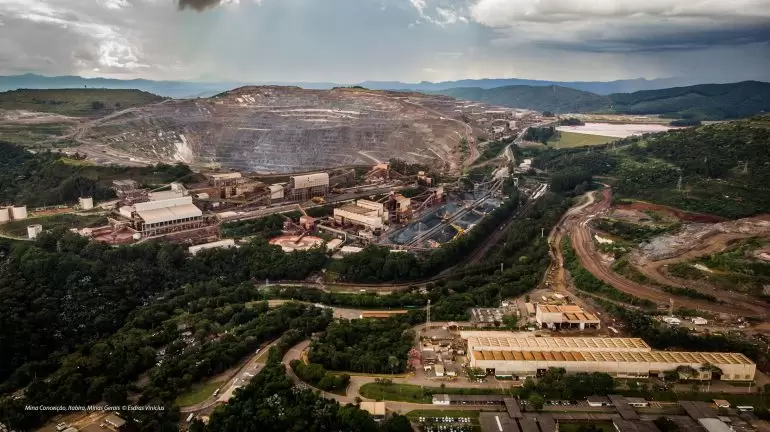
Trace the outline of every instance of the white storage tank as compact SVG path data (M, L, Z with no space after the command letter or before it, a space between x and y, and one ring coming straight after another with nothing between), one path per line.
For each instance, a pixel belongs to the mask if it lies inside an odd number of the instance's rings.
M13 207L12 210L12 219L15 220L22 220L27 218L28 216L27 208L26 206L23 206L19 207Z
M80 197L79 200L80 206L82 210L88 210L93 209L94 206L92 197Z
M136 240L140 240L141 238L141 233L134 233L132 236L133 239Z
M11 214L11 208L9 207L0 207L0 224L2 224L10 222Z
M35 225L30 225L27 227L28 233L28 238L32 240L33 239L34 239L41 233L43 229L42 225L38 224L33 224Z

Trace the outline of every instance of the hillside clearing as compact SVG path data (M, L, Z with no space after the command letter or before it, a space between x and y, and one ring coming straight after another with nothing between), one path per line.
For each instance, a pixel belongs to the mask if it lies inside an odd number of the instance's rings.
M137 90L111 89L55 89L49 90L21 89L0 93L0 109L9 110L24 110L36 112L44 112L81 117L101 116L118 110L141 106L162 101L164 98L150 93Z
M572 132L559 131L560 137L556 140L548 141L548 145L554 148L566 148L597 145L604 144L617 140L617 138L606 136Z

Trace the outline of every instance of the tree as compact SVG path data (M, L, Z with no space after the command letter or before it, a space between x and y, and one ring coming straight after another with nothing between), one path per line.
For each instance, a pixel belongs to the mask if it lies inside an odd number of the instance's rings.
M528 401L529 405L530 406L536 411L541 411L544 405L544 399L541 395L534 393L528 397Z
M512 314L510 315L505 315L503 318L503 322L508 329L513 330L517 329L518 327L518 320L516 316Z
M399 366L400 362L398 358L394 356L389 356L388 359L388 364L391 370L391 374L395 374L394 373L395 368Z
M677 424L672 420L666 417L662 416L653 421L658 428L663 432L675 432L679 430Z
M406 416L401 415L397 414L393 414L382 423L381 428L382 432L412 432L413 430L410 422Z
M93 101L91 104L92 109L96 111L101 110L105 108L105 104L103 102L99 101Z

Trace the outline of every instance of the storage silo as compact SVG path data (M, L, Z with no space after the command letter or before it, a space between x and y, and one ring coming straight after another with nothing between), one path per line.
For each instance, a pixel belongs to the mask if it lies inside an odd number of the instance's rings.
M30 240L34 239L41 233L43 229L42 225L38 224L33 224L35 225L30 225L27 227L28 233L28 237Z
M15 220L22 220L27 218L28 216L27 208L26 206L23 206L19 207L13 207L12 210L12 219Z
M10 222L11 214L11 208L9 207L0 207L0 224L4 224Z
M79 197L79 203L82 211L83 210L88 210L93 209L94 206L92 197L81 197L80 199Z

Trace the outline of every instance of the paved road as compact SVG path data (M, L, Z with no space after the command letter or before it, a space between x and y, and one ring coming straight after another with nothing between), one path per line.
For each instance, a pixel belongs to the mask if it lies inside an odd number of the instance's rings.
M345 396L321 391L323 397L336 400L342 404L355 403L357 397L364 401L371 400L360 396L360 387L367 383L374 382L376 377L353 375L351 380ZM391 401L387 401L387 410L404 414L411 411L420 409L441 410L468 410L475 411L479 410L479 406L444 406ZM293 372L289 364L292 360L300 359L302 352L310 345L310 341L306 340L296 345L289 350L284 357L282 362L285 366L287 375L297 383L307 387L308 385L300 380ZM412 378L393 378L393 383L402 383L418 385L436 386L441 384L433 380L428 381ZM446 387L472 387L473 385L467 383L453 382L445 382Z

